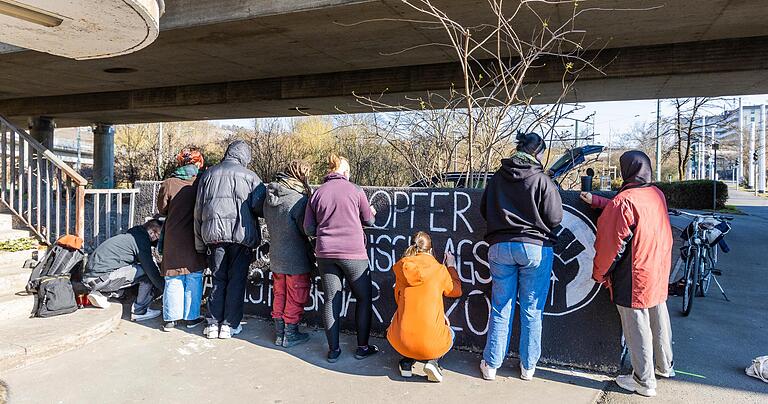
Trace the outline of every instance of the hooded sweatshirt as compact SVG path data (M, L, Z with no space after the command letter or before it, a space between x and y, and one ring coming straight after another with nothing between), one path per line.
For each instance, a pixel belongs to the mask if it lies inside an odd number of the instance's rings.
M541 164L531 156L518 152L510 158L502 160L502 166L490 179L481 199L480 212L487 222L486 241L490 245L505 242L521 242L551 247L556 241L554 230L560 223L563 217L562 204L558 188L544 172Z
M331 173L324 178L324 183L314 192L306 208L303 226L307 235L317 237L315 253L318 258L361 260L367 260L365 237L363 230L363 224L369 226L373 225L375 219L372 213L368 199L362 188L351 182L344 175L337 173Z
M266 189L260 178L247 167L251 160L251 152L249 147L244 141L235 141L228 147L222 162L210 168L200 176L194 214L195 247L198 252L206 252L206 245L222 243L234 243L253 248L261 243L261 233L258 217L263 217L262 211L266 193Z
M305 211L308 198L305 194L301 183L297 180L279 176L277 180L267 185L267 195L264 207L264 219L269 230L270 246L270 271L280 274L296 275L309 273L314 261L312 249L308 238L304 235L303 224Z
M446 323L443 296L457 298L462 295L461 282L455 268L447 268L441 264L430 254L419 254L403 258L394 265L393 269L396 279L394 291L397 310L387 331L387 339L395 350L403 356L418 360L428 360L440 358L449 350L452 344L450 329Z

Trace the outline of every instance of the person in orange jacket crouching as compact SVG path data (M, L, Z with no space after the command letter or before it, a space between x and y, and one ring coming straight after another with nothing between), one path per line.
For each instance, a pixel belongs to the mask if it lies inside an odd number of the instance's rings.
M425 361L424 370L429 381L442 382L443 376L438 360L451 349L455 335L444 312L443 297L458 298L462 295L461 284L455 266L455 257L447 251L444 265L437 261L433 255L431 238L426 232L417 232L413 238L413 244L406 250L404 256L392 267L396 277L394 292L397 310L387 331L387 339L395 350L403 356L399 363L400 374L404 377L411 377L414 361Z

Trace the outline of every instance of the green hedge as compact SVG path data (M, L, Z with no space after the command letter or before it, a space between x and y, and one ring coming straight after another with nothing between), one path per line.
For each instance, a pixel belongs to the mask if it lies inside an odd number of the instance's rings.
M692 180L667 183L663 182L655 184L665 195L669 208L690 209L712 209L713 205L713 181L709 180ZM728 199L728 188L726 184L720 181L716 181L716 199L717 209L724 208Z

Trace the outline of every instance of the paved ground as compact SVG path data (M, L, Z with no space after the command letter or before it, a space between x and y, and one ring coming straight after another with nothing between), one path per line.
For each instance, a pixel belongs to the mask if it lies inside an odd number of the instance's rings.
M768 269L765 264L768 253L768 200L731 189L730 205L735 205L748 215L735 217L731 233L726 238L733 251L728 254L721 254L718 266L724 273L719 279L731 302L725 302L714 285L707 297L694 300L693 311L687 319L680 314L681 298L673 296L668 302L672 321L675 359L675 367L678 371L677 379L660 381L659 401L674 403L768 403L768 385L745 375L744 370L755 356L768 355ZM631 403L648 402L640 396L621 393L612 382L601 401L605 403ZM673 218L674 224L683 225L689 223L687 219Z
M158 331L159 320L147 325L123 322L117 332L76 351L66 353L54 359L3 375L15 396L12 403L136 403L140 402L191 403L253 402L266 403L380 403L413 402L465 403L471 400L484 403L497 402L502 397L528 402L549 403L590 403L595 401L605 384L605 377L560 370L541 369L533 382L520 381L515 361L510 361L493 383L482 380L477 369L478 356L462 352L451 352L444 361L447 379L440 385L427 382L419 365L413 368L420 375L408 380L398 376L394 352L383 340L374 341L385 351L378 356L357 362L350 353L355 341L347 335L343 339L343 356L337 364L325 363L324 334L314 331L310 343L287 350L277 349L270 343L269 323L251 318L242 337L227 341L203 339L198 328L193 334L181 329L168 334Z

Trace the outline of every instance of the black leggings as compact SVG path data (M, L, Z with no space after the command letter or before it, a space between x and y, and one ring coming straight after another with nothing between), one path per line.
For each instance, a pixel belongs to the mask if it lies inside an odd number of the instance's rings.
M372 282L367 260L329 259L317 258L318 268L322 277L322 281L325 297L323 316L325 330L330 351L339 349L340 315L342 304L342 278L345 277L356 300L355 313L358 346L368 346L372 319Z

